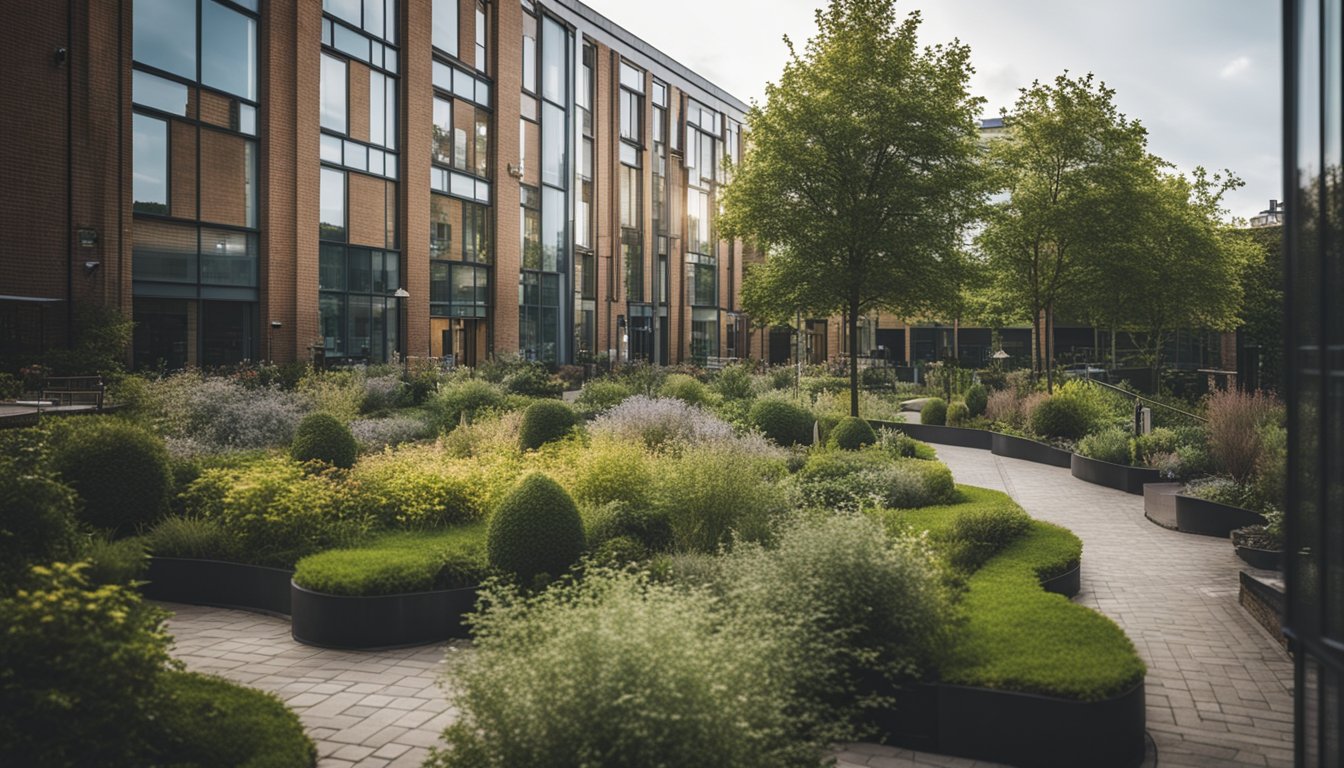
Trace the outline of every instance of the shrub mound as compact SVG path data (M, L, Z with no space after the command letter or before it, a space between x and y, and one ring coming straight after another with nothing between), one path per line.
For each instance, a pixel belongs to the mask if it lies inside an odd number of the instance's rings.
M884 450L872 449L857 452L829 451L812 455L797 475L804 500L811 505L823 508L849 510L865 507L909 508L948 503L955 499L955 489L950 469L936 461L908 459L894 459Z
M590 381L583 385L576 402L576 408L584 415L591 418L613 408L634 394L634 390L623 383L612 379L599 379Z
M307 589L328 594L360 596L390 595L474 586L480 584L488 575L486 552L486 527L484 522L442 531L386 534L358 547L331 550L306 557L297 562L294 579L296 584Z
M924 424L937 425L945 425L947 416L947 404L942 398L930 398L923 406L920 412L920 422Z
M978 417L985 414L988 402L988 393L986 387L981 384L975 384L966 391L965 398L965 404L968 410L970 417Z
M222 525L218 521L192 517L167 517L150 531L145 538L146 547L154 556L165 557L199 559L230 560L237 556L237 551L234 542Z
M292 457L298 462L317 461L345 469L353 467L357 458L358 446L349 428L334 416L319 412L305 417L296 429L290 452Z
M553 480L540 473L531 473L501 500L490 522L487 546L489 564L528 585L542 577L558 577L579 559L585 548L584 530L576 506L568 494Z
M434 420L440 430L451 430L459 424L465 415L467 419L471 419L484 412L504 408L506 401L505 394L496 386L480 379L471 379L443 386L431 402L430 410L434 415Z
M1133 457L1130 435L1124 430L1116 426L1083 437L1078 443L1077 452L1083 456L1097 460L1120 465L1130 465Z
M12 584L27 572L30 565L70 559L79 549L80 540L75 520L76 496L70 488L45 475L24 471L8 457L0 456L0 509L5 510L0 516L0 585Z
M786 399L775 397L763 397L753 404L748 414L749 422L775 443L785 446L794 445L807 445L812 442L814 418L808 410Z
M1031 414L1030 422L1032 431L1041 436L1077 440L1085 437L1093 425L1094 415L1080 400L1063 398L1057 395L1042 401Z
M549 442L561 439L569 433L578 421L577 416L569 406L559 400L540 400L529 406L523 413L519 437L521 450L534 450Z
M217 677L197 673L166 672L161 679L166 705L160 715L164 735L156 747L166 764L196 768L309 768L316 764L316 750L296 715L275 695L241 686Z
M956 402L948 405L945 416L945 421L947 426L963 426L970 418L970 412L967 405L961 402Z
M863 447L873 445L877 442L877 435L867 421L856 417L846 416L831 431L829 441L832 446L845 450L857 450Z
M645 554L663 551L669 548L672 542L673 534L669 518L665 511L638 508L616 500L598 508L589 514L585 527L587 540L590 546L596 549L611 541L625 539L636 545Z
M661 397L678 399L690 405L703 405L708 399L708 391L703 383L691 376L686 374L675 373L668 376L664 381L659 391Z
M172 485L168 454L161 440L146 430L123 420L105 417L94 417L75 421L56 438L50 461L57 472L79 495L83 503L81 518L91 526L120 535L130 534L153 523L167 511Z

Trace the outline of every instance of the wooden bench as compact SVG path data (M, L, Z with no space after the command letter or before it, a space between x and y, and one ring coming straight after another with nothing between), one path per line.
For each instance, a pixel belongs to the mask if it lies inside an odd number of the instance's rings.
M54 407L73 406L90 406L102 411L106 385L100 376L71 376L69 377L47 377L43 382L39 397L40 401L47 401Z

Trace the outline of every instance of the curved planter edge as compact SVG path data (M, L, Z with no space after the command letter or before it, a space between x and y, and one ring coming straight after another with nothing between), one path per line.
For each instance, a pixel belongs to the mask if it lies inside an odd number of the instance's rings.
M1282 569L1282 550L1267 550L1240 545L1236 545L1235 550L1238 557L1248 565L1254 568L1270 571L1278 571Z
M1176 508L1177 528L1182 532L1227 538L1233 530L1250 525L1265 524L1265 518L1255 512L1241 508L1178 493L1175 498Z
M897 692L891 710L880 713L878 721L892 743L917 749L1032 768L1071 768L1082 765L1104 768L1133 768L1143 762L1146 716L1143 681L1130 690L1106 701L1087 702L1041 695L942 683L916 685Z
M986 430L958 427L869 420L870 425L874 427L886 427L896 429L915 439L930 443L973 448L990 449L992 445L991 433Z
M1043 590L1050 593L1059 594L1070 599L1077 595L1081 588L1081 563L1078 563L1064 573L1046 579L1042 579L1040 583Z
M991 450L994 454L1068 469L1071 465L1071 452L1027 438L995 432L991 432Z
M1145 483L1143 492L1145 517L1156 525L1171 530L1178 530L1176 508L1176 494L1183 487L1181 483L1174 482Z
M462 618L476 607L477 587L377 596L348 596L327 594L307 589L290 581L290 591L293 608L291 634L295 640L306 645L342 649L370 649L415 646L469 635Z
M1143 485L1160 481L1160 474L1156 469L1115 464L1090 458L1074 453L1071 457L1070 467L1072 475L1081 480L1138 495L1143 494Z
M294 572L284 569L214 560L160 557L150 557L145 583L140 588L145 597L154 600L248 610L287 618L291 612L289 584Z

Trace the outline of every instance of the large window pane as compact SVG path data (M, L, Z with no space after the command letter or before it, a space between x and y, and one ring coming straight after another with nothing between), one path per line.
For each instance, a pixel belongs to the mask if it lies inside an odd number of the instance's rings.
M478 176L489 177L489 129L488 114L478 109L475 114L474 141L474 152L475 162L473 170Z
M346 291L347 281L347 275L346 250L344 246L326 243L320 245L319 276L319 290Z
M188 100L188 86L162 78L136 69L133 73L133 101L138 104L182 116L187 116Z
M478 0L475 15L475 65L477 70L483 73L487 71L487 49L486 45L487 35L487 18L485 5Z
M343 60L323 53L322 62L320 90L321 112L320 124L324 128L343 134L347 132L347 63Z
M388 85L387 78L381 73L370 69L369 76L369 142L378 145L383 146L387 137L386 126L386 92Z
M361 0L323 0L323 10L357 27L361 26Z
M436 97L433 104L432 151L434 161L451 165L453 158L452 105L451 101Z
M196 3L182 0L136 0L133 13L133 55L136 61L170 72L195 82L197 78L196 55Z
M325 353L329 356L345 356L347 347L347 317L345 296L340 294L324 294L320 295L319 302L321 330L324 340Z
M535 17L525 13L523 17L522 81L524 91L535 94L537 86L536 38L537 34L537 22Z
M553 186L563 186L565 182L565 114L563 109L545 102L542 112L542 181Z
M430 250L432 259L449 259L453 257L452 244L452 236L454 221L453 211L459 204L442 195L431 195L430 228Z
M133 240L133 278L137 280L188 283L195 283L197 278L198 233L196 227L142 219L135 222Z
M548 18L543 18L542 64L542 94L544 98L562 104L566 102L565 73L566 69L565 61L567 41L567 32L556 22Z
M258 263L257 258L257 238L255 234L211 228L201 228L201 282L205 284L250 287L257 286Z
M458 0L433 0L432 41L433 46L454 57L458 56L459 43L458 24L459 15Z
M622 165L620 169L620 223L623 228L641 228L642 218L640 187L641 183L640 170Z
M542 195L542 270L549 272L557 272L567 251L565 241L567 218L565 207L565 195L563 191L543 186Z
M256 68L256 25L254 20L211 0L202 2L201 45L201 83L252 100L257 99Z
M321 171L320 200L320 237L324 239L345 241L345 173L324 167Z
M168 146L166 121L138 114L133 116L133 207L136 211L160 214L168 214Z

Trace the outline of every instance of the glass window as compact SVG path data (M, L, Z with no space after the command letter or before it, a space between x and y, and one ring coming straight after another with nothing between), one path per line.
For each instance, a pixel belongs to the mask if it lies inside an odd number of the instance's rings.
M523 19L522 84L523 90L529 93L536 93L537 85L536 39L537 33L537 21L535 17L529 14L524 14Z
M457 57L459 48L458 20L459 16L458 0L433 0L432 19L432 45L447 54Z
M396 25L397 27L397 0L385 0L385 10L384 14L385 28L383 36L386 41L393 44L397 43ZM396 68L394 51L387 51L392 58L390 63L386 65L388 69L395 71Z
M522 265L523 269L541 270L541 228L540 195L539 190L523 186L521 190L521 241Z
M445 260L453 258L452 243L453 221L452 211L456 204L445 196L431 194L430 229L430 244L431 258Z
M463 242L464 250L463 257L465 261L472 261L480 263L489 263L492 257L489 221L488 217L489 211L487 207L470 203L463 203Z
M620 85L641 94L644 92L644 75L643 71L622 61L620 65Z
M641 99L639 95L624 89L620 91L620 126L621 138L638 143L642 141L641 126Z
M595 63L595 47L591 45L583 45L582 64L580 71L580 80L575 100L577 105L586 110L592 110L593 70Z
M548 187L542 188L542 271L558 272L567 253L565 238L568 215L565 208L565 192Z
M242 14L223 6L213 0L205 0L201 7L201 83L252 100L257 99L256 66L256 21Z
M324 294L319 295L319 304L321 332L323 336L326 356L345 356L347 347L346 340L347 317L345 296L341 294Z
M346 274L347 270L346 257L346 248L342 246L323 242L320 246L319 267L319 290L345 291L347 285Z
M384 38L384 9L385 11L384 0L363 0L364 9L363 26L364 30L378 38Z
M356 31L341 25L335 25L333 42L336 49L367 62L370 58L371 41L365 36Z
M201 282L205 284L247 287L256 287L258 270L257 252L257 238L256 234L221 229L201 228Z
M639 169L626 166L622 166L620 170L620 223L623 228L641 228L642 216L640 194L641 178Z
M361 26L361 0L323 0L323 10L357 27Z
M134 229L133 260L133 279L164 282L193 283L197 280L198 231L196 227L145 219L135 220Z
M567 42L567 33L561 25L549 18L543 18L542 64L542 94L544 98L559 104L566 103L565 73L566 69L565 61Z
M562 186L565 182L565 115L564 110L550 103L544 103L542 112L541 169L543 182L556 186Z
M168 126L166 121L135 113L133 117L133 209L138 212L168 214Z
M642 241L640 233L628 230L622 232L622 252L625 263L625 288L627 301L636 302L644 302L644 267Z
M197 78L196 43L196 3L179 0L136 0L133 13L133 56L136 61L180 76L194 82Z
M321 113L320 123L322 127L343 134L347 131L347 65L345 60L323 53L322 60L320 91Z
M371 253L368 249L356 248L351 248L347 250L348 268L348 288L349 292L369 293L372 289L373 282L371 264Z
M238 130L243 133L256 136L256 108L250 105L238 103Z
M433 122L432 143L433 159L439 163L452 164L453 156L452 101L435 96L433 108Z
M485 5L478 0L475 15L475 61L476 69L484 74L487 70L487 18Z
M325 162L329 162L339 164L343 164L343 143L341 139L329 135L323 134L320 139L320 159Z
M474 148L474 171L478 176L489 177L489 131L488 114L479 109L475 111Z
M137 104L146 106L176 115L187 116L189 90L187 86L136 69L133 73L133 101Z
M391 149L395 147L397 105L396 100L397 80L371 69L369 84L369 128L370 142Z
M320 190L320 237L324 239L345 241L345 172L322 167Z

